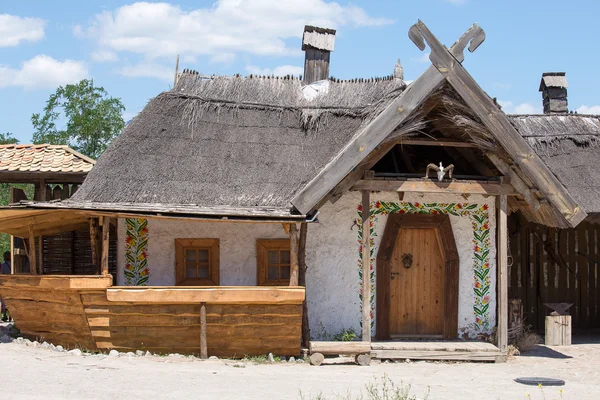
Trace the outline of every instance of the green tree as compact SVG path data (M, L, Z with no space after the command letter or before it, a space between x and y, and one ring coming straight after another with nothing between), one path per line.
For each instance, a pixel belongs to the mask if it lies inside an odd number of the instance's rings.
M68 145L82 153L93 158L97 158L120 132L125 124L121 114L125 109L119 98L110 97L103 87L95 87L93 81L85 79L78 83L58 87L55 93L50 96L42 113L32 114L31 121L34 128L33 141L37 144L44 143ZM64 129L59 129L56 124L63 120L67 121Z
M19 140L13 136L13 134L9 132L5 132L7 133L0 133L0 144L18 144L19 142Z

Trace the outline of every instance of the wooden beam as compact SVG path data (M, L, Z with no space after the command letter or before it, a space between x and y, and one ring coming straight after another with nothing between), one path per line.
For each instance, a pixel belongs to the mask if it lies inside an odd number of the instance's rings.
M98 218L90 218L90 234L91 256L91 262L94 267L94 269L100 273L100 262L99 264L100 249L98 245L99 240L98 233L99 233Z
M502 353L506 353L508 344L508 252L508 234L507 221L508 209L507 198L504 194L498 197L498 216L497 227L498 231L497 248L498 269L497 273L498 279L498 324L497 333L498 347Z
M370 273L371 258L370 249L370 192L365 189L362 193L362 342L371 342L371 304L370 300L371 296Z
M497 183L481 182L466 182L462 181L444 182L440 182L429 180L408 180L404 181L396 180L361 180L354 185L350 190L357 191L388 191L407 192L430 193L472 194L495 195L513 195L518 194L511 185Z
M307 223L301 223L300 228L298 251L299 280L299 286L306 287L306 274L307 272L306 257ZM302 321L302 343L306 348L310 342L310 331L308 315L308 308L306 300L303 302Z
M159 287L131 287L111 288L107 289L107 297L108 301L123 302L156 303L176 304L185 303L234 304L295 304L300 305L305 299L305 289L297 287L266 287L254 286L246 287L242 286L228 287L224 286L210 287L178 287L163 286Z
M290 224L288 223L282 223L283 228L285 233L288 235L290 234Z
M298 242L297 229L296 224L290 224L289 230L290 234L290 286L298 286L299 280L298 250Z
M200 316L200 358L204 359L208 359L207 342L207 332L206 309L206 303L201 303Z
M34 233L34 229L32 225L28 225L29 235L29 243L28 254L30 266L30 272L35 275L39 274L38 273L37 266L37 259L36 242Z
M588 215L580 207L545 164L535 153L523 137L519 134L503 112L498 108L467 71L439 41L420 20L411 30L416 29L429 45L431 52L430 58L433 64L457 92L492 134L502 147L519 167L536 185L543 194L560 212L563 217L571 226L575 226Z
M417 80L410 85L348 143L319 173L292 199L291 203L303 214L307 214L323 199L350 173L357 170L357 165L381 145L393 132L397 127L407 120L410 115L425 102L428 97L444 83L444 78L434 66L430 66ZM475 24L449 49L460 62L464 59L462 52L479 28ZM388 144L384 147L392 148L395 143Z
M324 355L335 355L337 356L342 355L369 354L371 351L371 344L366 342L351 341L347 342L333 341L311 341L310 344L309 350L311 354L316 353L320 353Z
M401 139L398 144L403 145L426 146L452 147L465 148L478 148L477 144L467 142L463 142L448 140L429 140L407 139Z
M540 209L541 205L538 198L525 182L521 179L515 171L499 157L493 153L488 153L487 156L490 160L503 175L507 176L510 180L512 185L515 189L525 200L528 204L536 210Z
M101 217L102 219L102 239L101 268L101 275L109 275L109 240L110 222L110 218L105 217Z

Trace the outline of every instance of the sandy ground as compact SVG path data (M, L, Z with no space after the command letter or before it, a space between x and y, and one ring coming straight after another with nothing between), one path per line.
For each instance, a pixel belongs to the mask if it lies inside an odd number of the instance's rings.
M366 367L351 365L323 365L319 367L296 363L258 364L228 360L205 360L156 356L146 357L87 355L78 356L12 342L0 344L0 375L2 397L12 399L181 399L188 398L211 399L315 399L319 394L328 399L346 398L347 393L354 397L365 392L365 384L386 374L397 383L401 381L412 384L410 393L420 398L429 390L429 399L527 399L527 393L534 399L600 399L600 341L584 339L582 343L567 347L555 347L551 349L541 346L504 364L482 363L444 363L422 362L380 363ZM518 384L512 379L525 376L544 376L564 379L567 384L561 388L549 387L542 390ZM559 388L564 391L561 398Z

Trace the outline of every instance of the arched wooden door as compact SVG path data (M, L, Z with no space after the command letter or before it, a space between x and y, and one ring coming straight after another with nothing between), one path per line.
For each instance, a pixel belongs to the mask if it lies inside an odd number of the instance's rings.
M458 315L458 255L448 215L393 214L389 216L377 259L377 316L376 337L381 340L408 338L453 339L457 337Z

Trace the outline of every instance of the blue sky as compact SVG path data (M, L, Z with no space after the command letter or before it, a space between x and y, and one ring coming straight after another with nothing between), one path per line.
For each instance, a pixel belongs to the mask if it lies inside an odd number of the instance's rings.
M30 142L32 133L31 114L42 110L47 99L57 86L91 77L114 97L121 98L127 109L124 118L129 119L142 109L149 99L172 86L176 54L181 54L180 67L195 69L205 74L276 74L301 73L303 60L300 44L303 26L309 24L338 29L330 75L340 78L371 77L391 74L396 60L401 59L407 81L414 79L428 67L429 61L407 37L408 28L420 18L445 45L450 45L475 21L486 31L487 40L475 53L467 55L464 65L487 92L498 99L508 113L541 112L541 98L538 87L542 71L566 71L569 84L569 108L580 112L600 114L600 81L597 70L600 54L598 50L600 3L596 1L506 0L499 2L480 0L363 1L293 0L240 0L156 2L45 0L16 2L0 0L0 132L11 132L23 142Z

